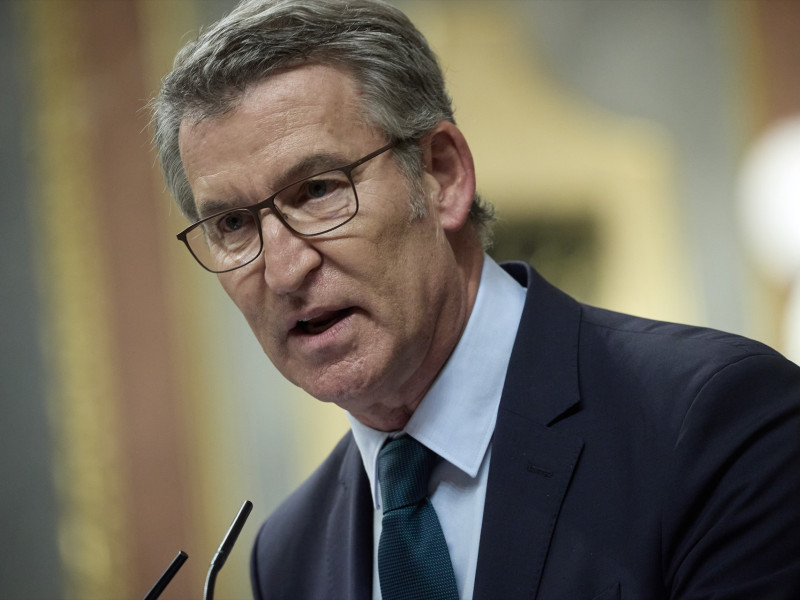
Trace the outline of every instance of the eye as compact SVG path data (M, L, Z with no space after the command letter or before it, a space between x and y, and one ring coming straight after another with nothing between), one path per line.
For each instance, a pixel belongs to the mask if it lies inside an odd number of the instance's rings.
M233 213L229 213L222 218L221 223L222 228L228 231L235 231L239 229L243 226L243 220L240 214Z
M332 210L337 210L337 206L349 202L349 197L353 195L347 193L350 188L349 180L344 173L333 171L317 175L291 185L280 191L274 198L275 207L288 220L311 217L318 218Z
M326 180L320 179L308 181L306 185L306 191L309 197L314 198L320 198L324 196L328 192L328 188L329 182Z
M252 218L250 214L246 211L236 210L221 215L217 221L217 229L222 234L236 233L250 225Z

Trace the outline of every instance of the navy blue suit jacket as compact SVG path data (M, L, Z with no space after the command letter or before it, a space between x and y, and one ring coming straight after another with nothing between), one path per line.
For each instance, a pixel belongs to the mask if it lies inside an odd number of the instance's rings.
M652 321L581 305L547 283L526 264L512 263L503 266L529 290L501 400L494 437L475 586L475 599L599 600L636 599L797 600L800 596L800 368L762 344L718 331ZM369 599L372 586L372 503L358 449L348 433L319 468L263 525L252 553L252 582L256 599Z

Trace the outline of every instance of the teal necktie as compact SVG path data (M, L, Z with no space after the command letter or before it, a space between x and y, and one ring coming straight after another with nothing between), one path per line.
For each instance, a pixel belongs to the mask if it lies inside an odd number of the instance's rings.
M383 600L458 600L457 588L449 554L439 521L433 507L427 497L428 479L438 456L407 435L387 442L379 453L378 466L383 508L382 530L378 550L378 569Z

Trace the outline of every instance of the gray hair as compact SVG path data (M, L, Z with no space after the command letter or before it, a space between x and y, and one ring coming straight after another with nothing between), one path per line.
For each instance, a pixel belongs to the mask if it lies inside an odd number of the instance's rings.
M159 94L152 102L155 145L168 189L185 215L192 220L197 220L195 202L181 161L178 139L180 124L185 118L196 122L225 114L236 107L248 85L261 81L277 70L304 64L322 64L342 69L352 75L362 93L366 121L382 132L388 140L398 142L393 155L410 184L414 214L420 216L425 212L421 191L422 157L418 142L442 120L455 122L441 69L425 38L402 12L382 0L244 0L229 14L186 45L177 55L171 72L165 77ZM494 209L475 194L469 216L486 246L489 242Z

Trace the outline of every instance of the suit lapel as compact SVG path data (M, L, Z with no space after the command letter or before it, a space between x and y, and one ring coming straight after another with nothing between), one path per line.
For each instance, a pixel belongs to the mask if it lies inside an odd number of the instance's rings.
M579 408L577 350L581 308L576 302L548 284L525 264L513 263L503 267L529 288L526 303L508 370L492 444L492 453L475 585L474 598L532 598L536 596L558 514L583 446L581 438L560 434L553 425Z
M332 490L333 499L330 509L325 540L326 547L327 575L330 588L326 598L333 600L370 600L372 596L373 540L373 506L368 482L357 447L350 433L351 439L340 469L339 490Z

